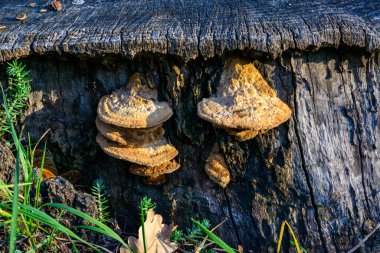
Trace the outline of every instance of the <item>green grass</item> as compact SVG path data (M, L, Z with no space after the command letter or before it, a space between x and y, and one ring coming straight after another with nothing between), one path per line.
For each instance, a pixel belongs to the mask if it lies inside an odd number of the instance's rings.
M94 226L87 226L73 227L73 229L82 228L106 235L121 243L125 247L129 248L127 244L111 228L94 218L84 213L65 205L54 203L49 203L41 205L38 201L32 201L32 185L36 185L36 193L40 192L41 179L41 172L38 176L33 174L31 162L33 159L27 155L32 154L36 147L28 147L29 153L25 150L9 118L7 119L10 126L10 131L16 151L16 162L14 184L10 185L6 185L3 181L0 181L1 200L0 207L0 217L4 220L3 224L10 230L9 243L9 252L16 252L16 240L21 237L26 238L30 241L30 248L28 252L34 252L45 245L49 246L51 242L51 235L58 231L92 249L97 252L101 252L94 245L84 240L73 232L73 230L68 228L42 210L45 207L57 208L61 211L69 212L90 222ZM37 234L45 234L50 231L49 240L44 240L38 241ZM23 178L23 183L20 183L20 163L26 173ZM19 195L19 188L24 187L24 194L22 198ZM9 115L6 101L4 105L6 111L6 115Z
M205 233L210 240L214 243L220 247L226 252L230 253L234 253L237 251L232 248L220 238L211 231L200 222L193 219L192 218L193 223L204 233Z

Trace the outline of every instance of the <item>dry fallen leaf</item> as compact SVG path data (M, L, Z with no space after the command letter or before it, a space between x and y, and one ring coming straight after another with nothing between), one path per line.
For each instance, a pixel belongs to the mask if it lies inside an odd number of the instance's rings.
M27 15L28 14L23 13L19 15L16 17L17 20L22 21L26 19Z
M0 31L5 30L6 26L4 25L0 25Z
M36 3L29 3L28 6L33 8L36 7Z
M58 175L58 172L52 156L51 152L48 150L45 151L45 155L44 162L43 159L44 149L36 149L34 153L34 167L41 168L42 164L42 160L43 162L43 168L42 176L46 179L48 179L54 177Z
M59 174L53 159L51 152L47 149L45 152L45 156L43 165L43 169L42 174L43 178L48 179L53 178L59 175L70 182L74 184L79 180L82 176L81 172L77 170L70 170L65 172L61 174ZM36 149L34 155L34 167L39 168L41 168L43 158L44 150L42 149Z
M42 173L42 177L46 179L48 179L56 177L57 176L50 171L46 169L43 169Z
M53 10L60 11L62 10L62 5L60 1L58 0L54 0L50 3L49 3L48 7Z
M67 180L71 183L74 184L76 183L81 179L82 175L80 171L76 170L70 170L60 175L62 177Z
M172 232L176 227L172 224L170 225L162 224L163 219L161 215L155 214L151 208L147 214L147 218L144 224L145 228L145 232L146 250L147 253L169 253L174 252L177 248L176 243L170 241L170 237ZM139 231L139 239L132 236L128 237L128 244L131 248L133 250L139 253L143 253L144 251L142 229L140 226ZM120 249L120 253L133 253L123 247Z
M47 9L40 9L40 13L44 13L47 12Z

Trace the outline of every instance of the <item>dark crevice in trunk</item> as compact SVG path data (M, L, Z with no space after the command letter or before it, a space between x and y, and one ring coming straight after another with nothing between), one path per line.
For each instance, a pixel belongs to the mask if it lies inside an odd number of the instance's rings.
M64 99L62 88L64 88L60 85L59 86L58 90L60 98L62 99L61 108L63 116L63 117L61 118L66 119L65 104L65 97ZM63 130L69 149L67 150L71 151L72 149L71 144L69 140L69 136L68 134L67 127L66 123L63 123L64 127L64 132ZM61 83L61 71L60 66L58 62L55 62L55 66L57 71L57 80L58 84L62 84Z
M236 237L238 241L238 244L241 245L243 244L241 238L240 239L239 234L236 222L233 215L231 206L230 201L228 197L228 195L225 189L223 191L226 201L229 214L234 230Z
M297 97L297 86L295 74L292 63L290 64L292 71L292 80L294 95L294 127L294 131L296 135L298 145L300 153L301 158L302 170L303 170L310 195L311 202L315 213L315 217L317 225L317 227L320 239L322 243L322 247L324 248L325 252L328 252L326 241L323 235L321 222L319 217L318 208L316 203L312 185L308 174L308 170L307 170L305 157L303 147L301 142L301 138L299 133L298 120Z
M367 208L368 214L371 218L372 217L371 212L367 191L365 183L364 163L364 159L362 143L362 131L360 127L356 128L358 129L357 136L358 134L358 145L359 153L358 151L360 162L360 166L362 181L363 190L366 203L365 203ZM353 93L353 89L351 95L353 102L358 121L357 123L359 124L359 113L358 109L356 105L356 99L354 94Z

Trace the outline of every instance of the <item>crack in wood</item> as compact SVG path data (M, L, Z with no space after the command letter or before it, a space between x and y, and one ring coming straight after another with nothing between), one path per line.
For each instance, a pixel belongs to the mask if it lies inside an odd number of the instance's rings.
M320 240L322 243L322 248L323 246L325 252L328 252L327 244L322 232L322 227L319 215L318 208L317 204L316 203L312 185L308 174L308 170L306 166L306 162L301 138L299 134L298 123L298 111L297 106L298 108L297 97L297 83L296 81L294 69L292 64L290 64L290 66L292 70L292 74L293 92L294 92L293 96L294 102L293 100L294 106L294 131L296 135L298 145L301 157L301 161L302 169L304 173L306 181L309 191L311 201L315 214L315 218L317 225Z

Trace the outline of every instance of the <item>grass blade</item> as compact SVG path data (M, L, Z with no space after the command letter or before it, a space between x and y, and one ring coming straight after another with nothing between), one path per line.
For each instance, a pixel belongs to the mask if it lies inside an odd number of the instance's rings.
M298 253L302 253L302 252L297 239L291 227L287 221L284 221L281 226L279 237L278 245L277 246L277 253L280 253L281 249L282 242L283 236L285 230L285 226L287 226L289 232L293 238L294 244L296 248L297 252Z
M48 241L47 244L43 253L45 253L49 248L53 237L57 229L58 228L54 228L51 233L49 237L48 239L47 237ZM63 214L63 211L61 211L58 217L57 222L60 222L61 218Z
M13 194L12 203L12 210L11 227L10 240L10 244L9 246L10 252L14 252L16 248L15 248L17 236L18 220L18 204L19 206L18 198L18 194L19 188L18 190L19 170L19 155L17 151L16 158L16 169L15 174Z
M110 237L116 240L122 244L123 246L132 251L128 245L128 244L123 241L121 237L110 228L106 225L100 222L96 219L90 216L71 207L56 203L48 203L41 206L48 206L57 208L71 213L86 220L100 228L97 232L101 233Z
M9 248L10 252L14 252L16 249L17 230L18 224L18 204L19 206L18 197L19 188L18 183L19 183L20 157L19 151L17 148L16 157L16 166L15 170L14 187L13 189L12 208L11 229L10 236ZM10 127L12 136L15 142L18 141L16 132L11 122L8 105L7 104L7 100L3 89L1 85L0 86L1 86L3 101L3 105L5 109L6 117L7 122Z
M40 195L40 188L41 186L42 176L44 168L45 157L46 153L46 141L45 143L42 158L41 165L39 169L39 174L37 179L36 188L36 196L38 196ZM36 197L34 203L34 207L37 208L38 208L39 200L39 199L40 198ZM33 153L34 155L34 152Z
M197 226L216 244L224 250L229 253L235 253L235 250L229 246L220 238L211 231L204 226L199 222L193 219L192 218L193 223Z
M35 253L37 249L38 249L44 245L48 242L48 238L47 238L43 240L39 243L33 246L30 250L26 251L26 253Z
M81 238L72 231L58 222L52 217L38 209L32 207L27 205L19 204L19 212L25 216L29 218L42 223L56 229L74 239L90 247L96 251L97 252L101 252L97 249L91 244L87 242ZM0 207L7 209L11 209L12 208L3 203L0 203Z

